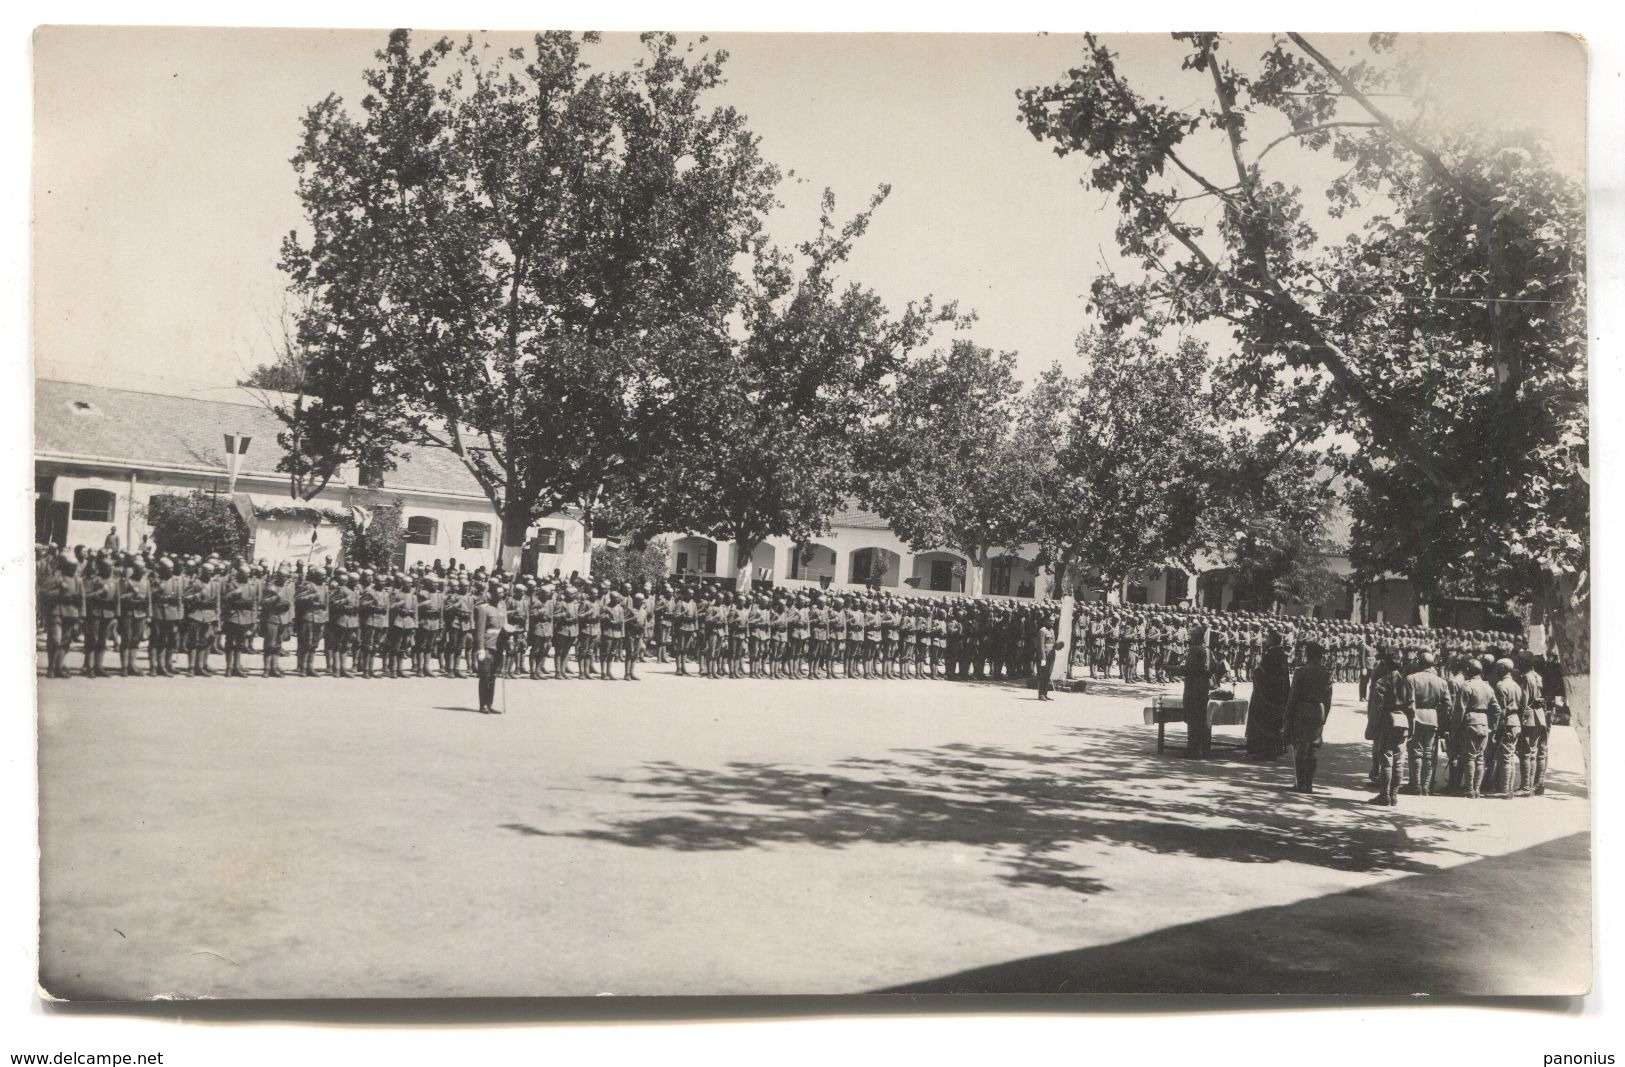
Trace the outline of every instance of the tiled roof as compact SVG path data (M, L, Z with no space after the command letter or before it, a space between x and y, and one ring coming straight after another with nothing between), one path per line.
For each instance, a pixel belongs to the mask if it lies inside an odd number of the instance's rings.
M278 477L275 467L282 454L276 438L283 425L274 412L249 389L225 389L227 399L203 399L38 378L35 384L35 452L66 458L112 460L139 467L145 464L209 471L225 470L224 433L248 434L253 439L243 465L243 474ZM484 499L482 490L462 462L446 449L430 446L412 447L385 478L385 488L417 490Z

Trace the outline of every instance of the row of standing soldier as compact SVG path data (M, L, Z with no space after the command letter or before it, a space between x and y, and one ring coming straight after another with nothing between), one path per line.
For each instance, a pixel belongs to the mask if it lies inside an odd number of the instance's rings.
M285 639L295 640L295 674L316 675L318 655L334 676L392 676L475 673L474 620L482 601L502 604L506 618L499 651L503 674L570 678L572 658L581 677L612 678L615 659L625 663L623 676L632 680L649 640L661 662L673 656L678 673L720 677L755 677L832 677L838 664L846 677L1024 677L1036 669L1038 633L1054 631L1054 606L1009 606L970 601L932 602L877 593L735 593L678 582L649 593L582 580L550 582L513 578L480 584L428 575L283 566L264 572L244 564L158 560L151 573L139 556L117 563L104 557L87 565L67 557L40 585L49 675L63 678L71 645L82 638L86 676L105 677L104 655L116 638L122 675L138 674L137 652L146 643L149 675L212 675L211 655L221 647L227 676L246 676L244 658L261 638L264 676L281 678ZM177 652L188 657L184 670L174 664Z

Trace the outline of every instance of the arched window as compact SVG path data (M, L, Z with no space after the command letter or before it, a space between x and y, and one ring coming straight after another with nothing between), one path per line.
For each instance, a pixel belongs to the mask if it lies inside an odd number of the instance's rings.
M484 549L490 546L491 525L487 523L472 521L462 523L461 542L461 547L465 549Z
M407 521L404 539L405 543L421 545L431 545L437 542L438 524L436 520L425 516L410 516Z
M105 523L114 522L116 499L115 494L106 490L83 488L75 491L72 501L71 519L78 521Z
M536 530L535 541L538 552L549 554L562 554L564 547L564 532L556 528L543 527Z

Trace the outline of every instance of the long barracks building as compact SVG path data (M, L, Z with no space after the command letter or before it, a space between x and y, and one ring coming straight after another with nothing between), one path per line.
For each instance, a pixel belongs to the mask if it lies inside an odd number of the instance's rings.
M348 466L309 502L292 496L287 475L277 472L279 421L261 390L228 388L206 398L38 378L35 397L35 538L39 543L102 545L112 531L127 548L151 532L145 516L153 496L198 490L227 493L226 434L249 438L232 496L249 525L253 556L274 562L338 557L342 516L352 508L400 502L407 531L401 564L439 561L491 566L499 559L500 520L465 464L443 447L414 447L379 484L362 485L358 470ZM965 555L949 549L917 550L901 540L877 514L849 507L832 518L829 531L808 545L776 537L758 546L748 565L754 579L782 587L879 588L927 596L955 595L974 588L987 595L1027 598L1049 595L1049 576L1034 563L1037 545L994 548L975 576ZM1169 567L1129 582L1111 597L1131 603L1182 604L1222 609L1232 606L1234 591L1227 572L1216 564L1191 575ZM1349 585L1323 605L1280 605L1288 612L1410 624L1421 615L1412 583L1396 577L1358 590ZM521 567L529 573L589 573L592 541L579 518L560 513L534 525ZM689 531L667 534L672 572L728 580L743 568L734 546ZM1339 575L1351 571L1345 554L1327 560ZM1105 596L1086 582L1079 589L1087 600ZM1346 543L1346 521L1333 530Z
M252 556L273 562L338 558L343 517L352 509L401 502L406 537L400 564L454 560L471 566L493 566L499 557L500 521L469 469L446 448L416 447L379 481L364 487L354 466L347 467L309 502L292 496L288 475L275 471L281 452L276 435L283 428L264 393L249 389L225 389L214 399L38 379L35 384L35 541L100 547L112 531L127 548L151 532L146 513L154 496L195 491L228 493L225 435L250 438L231 497L250 527ZM535 572L588 573L591 549L580 520L560 514L541 521L532 529L528 554Z

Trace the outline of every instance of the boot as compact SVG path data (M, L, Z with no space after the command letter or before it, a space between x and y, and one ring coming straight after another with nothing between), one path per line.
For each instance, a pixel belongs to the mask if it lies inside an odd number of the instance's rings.
M1419 795L1428 796L1433 795L1435 784L1435 779L1437 772L1437 761L1430 756L1424 756L1420 762L1420 777L1417 781L1417 791Z
M1533 783L1531 771L1531 759L1527 756L1520 756L1518 760L1518 782L1516 790L1516 794L1520 796L1528 796L1532 794L1533 788Z
M1380 766L1377 770L1376 777L1377 795L1369 802L1381 806L1391 806L1393 802L1390 798L1392 781L1392 769L1386 766Z
M1421 787L1421 764L1420 755L1412 754L1408 759L1407 767L1408 773L1408 783L1399 791L1408 795L1418 795L1424 792Z
M1314 792L1313 785L1313 780L1318 764L1318 760L1312 756L1305 760L1304 781L1304 792L1311 794Z
M1493 795L1502 798L1509 798L1512 794L1513 765L1506 761L1498 761L1495 767Z
M1536 756L1533 782L1532 795L1543 796L1546 791L1544 781L1547 768L1547 758L1544 752Z
M1479 799L1481 795L1481 783L1483 778L1482 767L1482 761L1476 759L1469 762L1467 769L1467 794L1470 799Z

